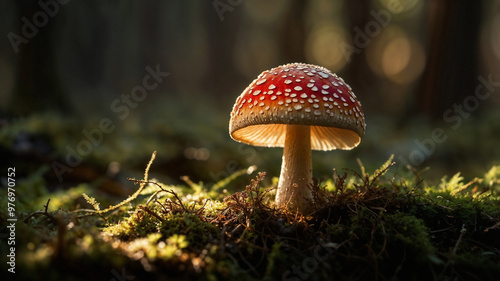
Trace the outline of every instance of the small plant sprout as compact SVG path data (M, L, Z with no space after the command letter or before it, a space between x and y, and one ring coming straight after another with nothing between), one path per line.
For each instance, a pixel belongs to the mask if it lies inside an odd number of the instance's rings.
M342 79L325 68L315 65L300 63L294 63L276 67L260 74L243 92L237 99L232 111L229 127L229 133L234 140L256 146L277 147L283 147L283 157L275 204L279 206L283 206L292 211L298 211L304 214L310 213L313 199L311 190L312 180L312 169L311 150L321 150L326 151L338 149L349 150L357 146L365 132L365 121L361 106L351 88Z

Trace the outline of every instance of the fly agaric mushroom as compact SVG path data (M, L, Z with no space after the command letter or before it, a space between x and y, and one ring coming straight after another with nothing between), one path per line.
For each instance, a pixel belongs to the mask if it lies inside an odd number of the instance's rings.
M260 74L243 92L237 99L232 111L229 127L229 133L234 140L256 146L284 147L281 171L275 203L279 206L283 206L293 211L297 210L305 214L312 210L311 205L313 200L311 191L312 177L311 149L325 151L338 149L349 150L357 146L360 142L366 127L361 106L351 88L342 79L325 68L315 65L300 63L294 63L276 67Z

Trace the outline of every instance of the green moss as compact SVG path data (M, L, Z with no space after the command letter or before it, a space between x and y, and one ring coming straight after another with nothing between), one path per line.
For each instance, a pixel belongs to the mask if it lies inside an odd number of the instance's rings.
M184 177L186 185L172 186L150 181L136 181L142 185L135 194L114 207L92 192L91 186L83 184L70 189L52 194L46 191L41 177L34 175L30 182L37 183L38 204L44 204L49 197L54 204L47 213L35 215L25 224L19 223L19 245L27 245L18 248L19 266L28 272L39 271L55 280L71 278L79 280L115 278L112 271L121 272L122 268L138 279L159 279L174 276L185 279L298 280L323 280L327 278L338 280L409 280L495 280L500 271L500 199L498 193L498 168L494 167L483 176L467 181L459 174L444 179L436 186L431 186L414 178L400 179L385 176L391 165L391 158L372 174L361 168L361 173L349 172L318 183L313 187L316 212L306 217L273 207L273 190L263 184L264 174L260 174L241 191L232 193L221 191L238 176L247 173L242 170L209 188L202 183L195 183ZM99 212L76 210L76 205L84 203L83 197L76 198L78 193L89 193L87 201L100 208ZM41 210L42 206L26 206L24 210ZM94 268L92 273L83 268ZM19 191L27 188L20 184Z

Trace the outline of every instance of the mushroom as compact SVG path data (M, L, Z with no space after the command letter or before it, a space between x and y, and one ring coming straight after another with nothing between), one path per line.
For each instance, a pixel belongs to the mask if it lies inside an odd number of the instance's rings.
M342 79L325 68L315 65L300 63L293 63L284 65L262 72L243 92L237 99L232 111L229 126L229 133L234 140L255 146L278 147L284 147L281 171L275 203L278 206L284 206L288 209L306 214L312 211L313 196L311 191L312 177L311 149L325 151L338 149L349 150L357 146L360 142L366 127L361 106L351 88Z

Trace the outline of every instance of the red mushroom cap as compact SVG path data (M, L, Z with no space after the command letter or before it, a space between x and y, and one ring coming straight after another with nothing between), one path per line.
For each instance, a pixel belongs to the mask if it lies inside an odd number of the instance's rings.
M358 145L365 130L364 116L361 107L350 87L342 79L325 68L310 64L294 63L276 67L270 70L262 72L243 92L238 98L231 113L229 132L232 138L238 141L256 146L283 147L285 140L285 125L311 125L311 149L318 150L351 149Z

